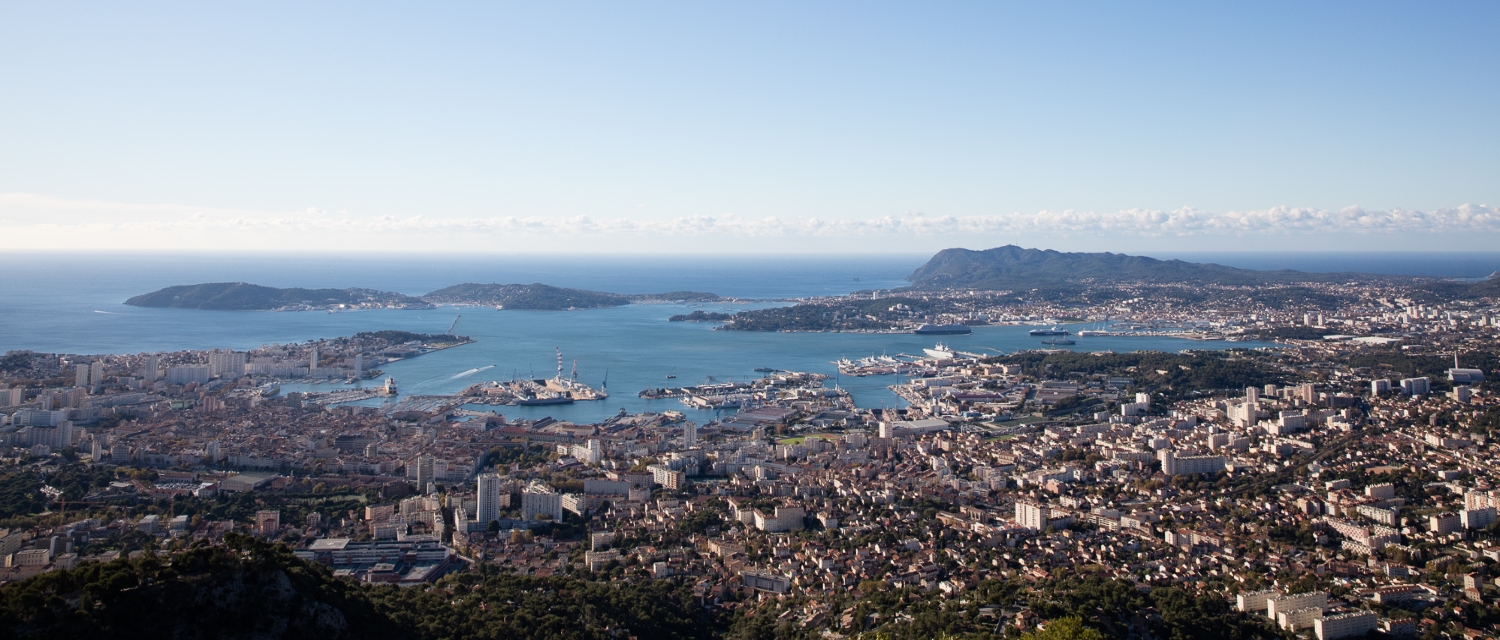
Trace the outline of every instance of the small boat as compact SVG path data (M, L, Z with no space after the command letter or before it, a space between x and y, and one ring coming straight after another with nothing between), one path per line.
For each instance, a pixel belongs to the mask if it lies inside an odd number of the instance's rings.
M675 375L671 374L665 376L667 380L668 379L675 379L676 377Z

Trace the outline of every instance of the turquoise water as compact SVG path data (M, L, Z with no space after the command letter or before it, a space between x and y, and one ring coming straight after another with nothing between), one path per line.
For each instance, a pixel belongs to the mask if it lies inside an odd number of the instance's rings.
M878 354L919 354L937 339L908 335L725 332L703 323L667 323L668 316L693 310L733 311L774 302L703 305L641 305L571 312L501 311L481 307L322 313L226 312L126 307L125 298L173 284L219 281L244 281L275 286L361 286L418 294L459 282L534 282L618 292L647 292L689 289L742 297L773 298L842 294L863 289L896 287L927 257L907 255L827 258L763 257L594 257L416 258L352 257L81 256L12 254L0 257L0 350L23 349L61 353L121 353L230 347L241 351L262 345L343 336L366 330L392 329L441 333L461 314L456 331L478 342L386 366L386 373L397 379L403 394L449 394L476 382L520 376L550 377L556 370L555 348L562 349L568 370L576 357L580 381L598 387L608 378L609 400L558 406L495 408L508 416L593 422L620 411L686 409L674 400L646 401L636 395L645 388L751 378L759 367L837 374L832 361ZM972 335L941 337L955 348L975 353L990 349L1007 352L1044 346L1023 327L978 327ZM1257 343L1196 342L1167 338L1078 338L1072 349L1128 351L1269 346ZM864 407L899 406L899 400L885 388L898 380L891 376L835 379ZM458 377L466 370L495 365L480 374ZM713 417L711 412L686 412L700 420Z

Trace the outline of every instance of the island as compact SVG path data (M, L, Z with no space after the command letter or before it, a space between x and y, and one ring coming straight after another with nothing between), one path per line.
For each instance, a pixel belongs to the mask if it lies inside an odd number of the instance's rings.
M174 308L209 310L299 310L333 308L391 308L424 309L433 307L422 299L402 294L361 288L332 289L278 288L239 282L222 282L191 285L170 286L157 291L132 297L125 301L126 305L141 307Z

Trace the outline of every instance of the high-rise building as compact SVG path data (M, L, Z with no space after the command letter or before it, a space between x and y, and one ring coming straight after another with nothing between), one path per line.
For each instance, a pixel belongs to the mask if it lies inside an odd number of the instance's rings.
M1424 377L1415 378L1401 379L1400 384L1403 395L1427 395L1430 391L1430 382L1428 378Z
M102 360L96 360L90 365L89 382L89 386L101 386L104 382L104 366Z
M1015 525L1038 531L1045 529L1047 525L1048 515L1048 510L1046 506L1027 501L1016 501L1015 506Z
M502 480L498 474L489 473L478 476L477 499L477 522L486 525L490 522L498 519L501 505L501 496Z
M1257 402L1260 394L1258 388L1254 387L1247 387L1245 390L1245 398L1247 402Z
M156 355L145 356L143 363L141 373L144 380L149 384L154 383L159 376L159 361Z
M1371 394L1378 396L1391 392L1391 381L1388 379L1371 380Z
M427 454L423 454L418 456L416 463L416 482L418 491L422 492L426 492L430 484L435 483L435 477L434 460L433 456Z
M1226 458L1222 456L1177 456L1170 448L1157 451L1162 473L1169 476L1180 475L1212 474L1224 470L1226 466Z
M209 379L209 368L205 366L171 366L166 373L166 380L169 384L178 385L184 385L191 382L199 384L207 383Z
M0 390L0 406L17 406L23 403L25 392L24 386L11 388Z
M554 521L561 521L563 517L563 510L561 500L561 496L545 485L534 483L524 490L522 494L522 517L526 520L531 520L544 513L549 514Z
M209 353L209 373L210 377L236 378L244 374L247 360L245 352L237 353L229 349L215 350Z
M361 375L364 369L363 358L363 354L356 354L354 362L354 371L356 375Z
M691 448L697 446L697 433L696 424L690 421L685 423L683 439L684 443L684 448Z
M75 366L75 386L82 387L89 387L89 382L90 369L89 365L83 364L79 364Z
M318 349L315 347L311 349L308 364L309 369L308 376L314 376L319 364L319 356Z

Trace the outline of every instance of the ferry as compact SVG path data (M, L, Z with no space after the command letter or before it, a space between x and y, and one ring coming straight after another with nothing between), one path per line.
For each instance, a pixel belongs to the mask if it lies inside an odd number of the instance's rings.
M1029 336L1067 336L1071 334L1067 329L1061 329L1054 325L1051 329L1036 329L1029 331Z

